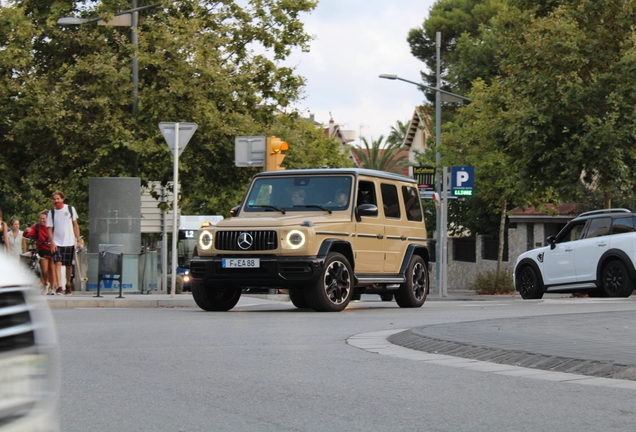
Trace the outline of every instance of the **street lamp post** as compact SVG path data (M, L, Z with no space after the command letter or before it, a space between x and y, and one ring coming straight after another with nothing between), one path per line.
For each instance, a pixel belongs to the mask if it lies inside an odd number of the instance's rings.
M155 4L137 7L137 0L132 0L132 8L116 13L111 21L105 22L102 17L92 18L62 17L57 20L57 24L61 26L74 25L80 25L88 23L96 22L100 25L107 26L120 26L131 27L131 43L133 46L132 69L133 96L132 111L133 117L138 111L138 61L137 57L138 49L138 15L139 11L160 6L161 4Z
M437 80L436 87L431 87L424 84L405 79L393 74L383 74L378 77L391 80L398 80L431 90L436 91L436 160L435 189L441 205L436 218L436 286L441 297L446 295L442 274L445 274L446 258L446 236L444 227L442 225L444 217L445 206L447 205L447 197L442 197L440 174L441 154L440 150L441 140L441 106L442 102L454 102L471 101L467 98L441 89L441 61L440 57L441 33L437 31L436 35L437 57Z

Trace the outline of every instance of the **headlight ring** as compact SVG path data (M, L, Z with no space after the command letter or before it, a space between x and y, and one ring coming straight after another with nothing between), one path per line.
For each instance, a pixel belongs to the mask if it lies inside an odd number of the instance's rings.
M305 242L306 238L304 233L300 231L296 230L292 230L287 234L286 239L291 248L296 249L297 249L303 246Z
M207 250L211 248L213 243L213 236L211 232L207 231L202 231L199 235L199 246L200 246L202 250Z

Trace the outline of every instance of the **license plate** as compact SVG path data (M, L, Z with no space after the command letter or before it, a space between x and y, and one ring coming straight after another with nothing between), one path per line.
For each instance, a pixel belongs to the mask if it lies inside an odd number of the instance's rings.
M248 258L244 259L236 258L230 259L225 257L222 261L222 268L260 268L260 259L256 258Z

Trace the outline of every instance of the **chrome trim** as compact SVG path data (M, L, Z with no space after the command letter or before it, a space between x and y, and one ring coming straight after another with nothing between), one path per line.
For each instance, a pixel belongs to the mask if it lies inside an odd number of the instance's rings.
M427 239L425 238L409 237L408 236L408 240L419 241L427 241Z
M399 236L393 236L387 235L386 238L388 239L401 240L401 237Z
M331 235L348 237L350 235L349 233L339 232L320 231L316 231L315 234L318 235Z
M358 237L371 238L378 238L378 235L376 234L364 234L358 233L357 235Z

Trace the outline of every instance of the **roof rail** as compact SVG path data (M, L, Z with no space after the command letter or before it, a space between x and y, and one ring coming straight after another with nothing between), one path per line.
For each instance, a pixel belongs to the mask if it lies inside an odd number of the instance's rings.
M610 209L606 209L596 210L585 212L579 215L578 217L587 216L595 214L610 213L632 213L631 210L623 208L614 208Z

